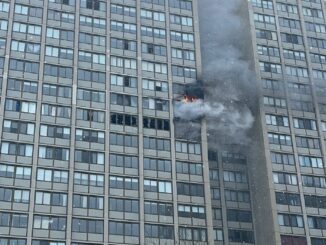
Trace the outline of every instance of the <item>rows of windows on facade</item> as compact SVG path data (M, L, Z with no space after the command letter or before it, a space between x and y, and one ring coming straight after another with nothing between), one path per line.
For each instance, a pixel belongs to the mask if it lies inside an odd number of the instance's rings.
M325 218L319 215L323 213L326 207L326 201L325 194L326 182L323 157L325 153L326 111L325 88L326 72L325 66L326 60L326 44L325 1L321 0L302 0L300 4L288 1L252 0L253 14L255 24L257 47L264 98L265 114L268 140L270 147L270 158L272 163L273 177L278 216L277 221L280 227L282 244L290 245L299 244L308 244L304 235L310 233L310 244L317 245L326 244L326 240L320 231L325 229ZM298 189L299 185L303 186L303 192ZM305 212L299 207L305 207ZM304 228L308 229L305 234ZM303 221L305 217L307 224Z
M207 217L206 213L201 143L197 141L171 140L171 129L174 121L170 116L171 105L169 97L178 97L183 94L185 84L196 80L196 58L192 1L179 0L141 0L139 9L135 0L124 1L72 0L52 0L4 1L0 2L0 35L1 103L3 107L0 177L0 245L26 244L26 236L30 234L33 245L64 245L66 237L71 237L73 244L100 243L104 241L104 234L109 233L108 242L116 244L138 244L142 223L146 240L155 244L174 244L175 238L185 241L207 242L207 218L214 218L214 239L222 242L227 235L229 241L253 243L252 221L250 209L250 195L245 171L223 170L222 176L216 163L212 165L209 173L212 184L213 217ZM227 220L244 226L236 225L223 234L222 225L221 194L226 202L232 204L227 211ZM244 158L236 154L222 153L227 164L245 165ZM179 219L178 233L175 234L174 219ZM227 188L222 192L218 186L222 180ZM175 167L171 160L172 151L176 153ZM140 199L140 189L143 189L144 200ZM140 213L144 213L144 221L140 222ZM140 157L139 150L140 145L144 154ZM168 81L170 77L173 82L171 87ZM142 39L136 37L139 32Z

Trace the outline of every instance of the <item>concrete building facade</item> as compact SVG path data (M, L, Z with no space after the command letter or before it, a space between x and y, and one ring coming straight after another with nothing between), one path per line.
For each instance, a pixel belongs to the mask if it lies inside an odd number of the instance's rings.
M198 21L197 0L113 0L109 1L91 0L2 0L0 4L0 49L1 91L0 127L1 143L0 166L0 245L36 245L127 244L243 244L243 240L254 243L250 203L250 197L246 173L227 171L216 162L233 162L243 164L246 158L238 153L224 151L223 154L208 153L206 133L196 140L190 140L177 136L174 121L173 102L183 97L185 84L194 83L201 72L201 60ZM230 184L220 191L223 179ZM235 189L240 185L247 190L239 193ZM226 209L225 203L230 203L230 209ZM206 132L204 122L201 131Z

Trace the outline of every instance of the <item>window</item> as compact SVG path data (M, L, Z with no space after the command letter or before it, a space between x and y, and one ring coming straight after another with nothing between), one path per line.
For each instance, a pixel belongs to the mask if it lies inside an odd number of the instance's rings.
M58 231L65 231L66 229L66 218L62 217L48 216L34 215L34 216L33 228L36 229L53 230Z
M28 190L16 189L4 188L0 187L0 201L10 202L23 203L29 203L29 197L30 191Z
M117 176L112 176L111 174L110 178L109 187L112 188L130 190L138 190L139 188L138 182L138 178L133 178Z
M56 147L46 146L39 146L39 158L46 159L56 160L65 161L69 161L69 151L71 151L67 148Z
M27 228L28 219L28 215L27 214L13 213L0 212L0 226L4 227L23 228Z
M103 197L95 196L90 196L74 194L73 197L73 207L76 208L83 208L94 209L103 210L104 204L104 199Z
M105 142L105 132L99 131L90 130L82 129L76 129L76 141L81 141L99 143L104 144Z
M68 5L73 6L75 6L75 0L49 0L49 2L60 4Z
M168 216L173 216L173 205L169 203L165 203L155 202L145 201L144 204L144 210L145 214L157 215Z
M144 117L143 120L143 126L144 128L148 128L160 130L164 130L169 131L170 129L170 123L168 119L164 119L154 118Z
M170 14L170 23L184 26L192 27L193 25L193 19L191 17L181 16L180 15Z
M18 112L35 114L36 110L36 103L32 102L23 101L10 99L6 99L5 108L6 111L13 111Z
M0 177L11 178L23 179L30 180L31 176L31 168L29 167L16 167L12 165L10 165L0 164Z
M279 204L283 205L300 206L301 204L300 195L291 193L281 192L275 192L276 203Z
M139 237L139 224L137 223L133 223L119 222L109 221L109 234L111 235L128 236Z
M96 64L105 65L106 63L105 55L101 55L101 54L87 52L83 51L79 51L78 56L78 60L81 62L85 62L93 64Z
M302 182L303 186L319 188L326 188L326 179L325 177L313 176L306 175L302 175Z
M227 217L228 221L239 222L245 222L250 223L252 222L252 218L251 211L240 210L232 209L228 209L227 212Z
M314 149L320 149L319 140L320 139L304 137L296 136L296 143L297 147L307 148Z
M73 75L72 72L72 68L70 67L59 66L47 64L45 64L44 69L44 75L49 76L58 77L63 78L72 79Z
M98 111L89 109L85 109L77 108L76 116L77 120L83 120L92 122L103 123L105 122L105 112L101 111Z
M184 142L176 141L176 152L182 153L193 154L200 155L201 153L201 146L200 144L192 143L188 143Z
M236 164L245 164L247 163L246 158L247 157L239 153L229 152L223 152L222 155L222 159L223 163L231 164L229 163ZM216 158L217 157L213 158L216 159Z
M309 228L314 229L326 229L326 218L322 217L320 217L308 216L308 224Z
M121 212L132 213L139 213L139 202L138 200L124 199L113 198L109 198L109 211Z
M141 9L141 18L146 19L152 20L155 21L164 22L165 20L165 14L161 12L153 11L149 10Z
M13 155L20 156L28 157L32 157L33 153L33 145L20 143L10 142L6 142L2 141L1 148L1 154Z
M148 90L162 92L168 92L168 83L166 82L157 81L145 79L143 79L142 82L142 87L144 90Z
M196 73L196 69L188 67L184 67L172 65L172 75L174 76L187 78L191 78L196 79L197 77Z
M95 10L100 11L106 12L106 3L105 1L93 0L80 0L80 7L83 8Z
M67 98L71 98L71 87L68 87L59 85L51 84L45 84L47 83L43 84L43 95L53 96L58 97Z
M46 37L55 39L59 39L61 40L73 42L74 40L74 32L72 31L65 30L53 28L47 27L47 30ZM65 1L67 0L62 0Z
M165 39L166 37L166 30L164 29L154 28L146 26L141 26L141 35L144 36L157 38L161 39Z
M321 157L317 157L307 156L299 155L299 162L300 166L305 167L322 168L323 168L323 161Z
M111 48L121 49L124 50L133 51L137 51L137 43L134 41L123 39L111 38Z
M105 73L101 72L93 71L78 69L78 80L88 81L90 82L105 83L106 79L105 77Z
M326 207L326 197L322 196L310 195L304 195L304 198L306 207L319 208L325 209Z
M295 174L283 173L277 172L273 172L273 179L275 184L282 184L293 185L297 185L297 176Z
M62 21L60 22L70 23L74 24L75 20L75 15L73 13L69 13L57 11L49 9L48 12L48 16L47 14L48 20Z
M104 19L97 18L81 15L80 16L80 25L83 26L87 26L95 28L105 29L106 27L106 20Z
M38 168L37 173L37 180L40 181L50 182L57 183L63 183L67 184L68 182L68 171L59 170L55 170Z
M36 94L37 93L38 83L35 82L25 81L14 79L9 78L8 80L7 89L10 90L23 92L32 93Z
M46 56L59 58L64 59L74 60L73 59L73 49L69 49L56 47L52 46L46 46L45 53Z
M75 161L78 162L90 164L96 164L103 165L104 163L105 154L101 152L90 151L82 150L75 150Z
M106 45L106 37L104 36L95 35L81 32L79 34L79 43L83 43L92 45L101 46L105 47Z
M136 8L123 5L111 4L111 13L116 14L127 16L134 17L136 17Z
M291 109L294 110L310 112L314 112L314 107L313 103L308 101L307 103L307 101L291 100L290 103Z
M310 85L306 85L297 83L288 83L288 87L290 92L300 94L305 94L310 95L311 93L311 89Z
M40 36L41 34L41 26L29 24L26 24L18 22L13 22L13 30L14 32L18 32L27 34L36 35ZM3 24L1 22L0 24L1 28Z
M39 63L26 61L13 59L10 59L9 68L11 70L22 72L26 72L36 74L38 74L39 70Z
M192 11L192 3L191 1L183 0L169 0L169 7L172 8L176 8L184 10Z
M138 157L136 156L121 155L113 154L111 152L110 157L110 166L122 167L129 168L133 168L138 169Z
M205 211L205 207L201 206L197 206L191 205L193 206L187 205L183 205L179 204L178 207L178 215L179 217L194 218L205 219L206 217Z
M145 238L150 238L169 239L174 239L174 227L172 226L157 225L151 224L145 224Z
M225 190L225 198L227 201L238 202L250 203L250 195L248 191L239 191L229 190Z
M181 162L177 161L176 164L176 169L177 173L184 174L198 175L201 176L203 175L203 166L201 163L197 163Z
M67 194L64 193L50 192L36 191L35 196L35 204L42 205L46 205L57 206L66 207L67 205Z
M81 89L77 89L77 100L88 101L100 103L105 103L105 92L96 91L92 90Z
M275 152L271 152L271 159L272 163L278 164L293 165L294 165L294 156L291 154L281 153Z
M72 230L73 232L88 233L103 234L103 229L104 225L102 220L91 220L74 218L72 220Z
M71 116L71 109L70 107L55 105L46 104L42 104L41 113L41 115L46 116L57 117L66 118L70 118Z
M181 32L171 31L170 33L170 37L172 41L182 42L189 43L194 43L194 35L190 33Z
M275 25L275 18L274 16L261 14L255 13L254 16L254 20L255 22L259 22L261 23Z
M264 72L268 72L272 73L281 74L282 72L282 70L281 65L277 64L264 62L260 62L260 71Z
M3 125L3 131L6 132L13 133L30 135L34 135L35 124L21 121L8 120L4 120Z
M272 133L268 133L268 135L269 143L272 144L288 146L292 146L292 144L291 137L288 135L284 135Z
M0 30L7 31L8 27L8 22L9 21L5 20L0 19Z
M144 142L144 149L149 149L163 151L169 151L171 150L171 146L170 141L169 139L164 139L149 137L145 137L143 138Z
M74 184L81 185L89 186L102 187L104 186L104 175L98 174L90 174L79 172L75 172L74 175Z
M279 126L288 127L289 125L288 117L284 116L276 115L266 114L265 116L265 120L267 125Z
M111 30L114 31L125 33L136 34L137 30L136 32L137 28L135 24L133 24L125 23L111 20Z
M281 27L291 28L292 29L296 29L300 30L301 28L300 21L298 20L286 18L281 17L280 19L279 17L279 23Z
M282 42L295 44L302 45L303 45L303 40L302 36L294 34L285 33L281 33L281 38Z
M307 78L308 76L308 70L305 68L289 66L286 66L285 69L286 69L285 72L286 70L286 75L298 77L302 77Z
M180 195L196 196L200 197L204 197L204 189L202 184L197 184L187 183L177 182L177 194Z
M285 12L293 14L298 14L298 9L296 5L289 4L283 3L277 3L277 10L283 12Z
M14 51L25 53L27 53L39 55L40 53L40 44L31 43L27 42L21 41L12 40L11 43L11 50Z
M70 128L66 127L57 126L41 124L40 127L40 136L55 138L68 139L70 139Z
M207 233L206 229L195 228L183 227L179 227L179 239L181 240L196 241L200 241L204 242L207 241Z
M138 116L134 115L125 114L115 113L111 113L111 124L115 124L120 125L130 126L134 127L138 126Z
M228 232L229 237L229 241L233 242L242 243L254 243L254 235L252 231L242 230L237 230L229 229Z
M110 133L110 144L113 145L118 145L128 147L138 147L138 136L130 135L125 135L113 133Z
M123 76L112 74L111 75L111 80L110 78L111 84L111 85L120 86L135 88L137 88L137 78L135 77Z
M247 177L245 173L237 171L224 171L223 174L223 178L225 182L230 182L243 183L247 183Z
M214 241L223 241L223 231L219 229L214 229L213 232L214 237Z
M269 0L251 0L253 6L256 7L262 8L265 9L273 9L273 2Z
M137 107L138 105L137 96L133 96L125 94L123 94L111 93L111 98L110 103L114 105L126 106Z
M160 159L150 158L146 158L145 156L144 161L144 170L160 171L167 172L171 172L172 167L171 165L171 161L169 160Z
M145 98L144 96L143 101L143 108L148 109L162 111L169 111L169 101L167 100L158 99L150 98Z
M151 180L145 179L144 182L144 191L147 192L151 192L168 193L172 193L172 186L171 182L167 181L161 181Z
M166 56L166 48L165 46L150 44L152 43L142 43L142 53L152 54L155 55L162 56Z
M270 31L268 30L256 29L256 38L261 39L272 40L276 41L277 40L277 36L276 32Z
M303 227L303 221L302 216L298 215L288 214L278 214L278 219L280 227L281 226L298 227Z
M167 65L165 64L159 63L155 63L147 61L142 61L142 71L151 72L162 74L167 74Z
M306 238L304 237L297 237L293 236L281 235L281 240L282 244L289 245L306 245L307 243ZM317 245L319 244L314 244L312 241L312 245Z
M14 244L19 245L26 245L26 241L25 239L21 239L7 238L0 238L0 243L4 245L10 245Z
M9 11L9 3L5 2L1 2L0 5L0 12L4 12L8 13Z

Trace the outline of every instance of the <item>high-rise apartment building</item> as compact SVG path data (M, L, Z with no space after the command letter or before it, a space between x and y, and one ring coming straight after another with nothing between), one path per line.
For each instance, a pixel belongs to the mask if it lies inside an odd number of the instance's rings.
M326 2L322 0L127 0L0 0L0 78L1 84L0 119L0 245L95 245L99 244L198 245L211 244L306 245L326 245L326 179L325 175L326 95ZM211 130L211 123L205 119L186 120L175 117L175 102L182 100L185 94L191 96L203 93L185 86L201 79L206 86L216 77L222 88L231 84L234 91L242 90L244 94L237 96L216 93L216 97L230 97L231 103L247 103L255 118L254 126L243 128L249 133L216 136ZM217 128L224 123L216 119Z
M252 172L255 189L262 189L253 195L256 206L254 214L257 231L257 244L308 245L321 245L326 244L326 220L325 215L326 201L325 197L326 191L325 163L326 101L326 72L325 67L326 49L325 0L250 0L249 8L255 65L262 93L260 111L264 143L265 161L257 162L256 167Z
M26 245L147 244L163 245L174 244L215 244L223 244L224 237L223 233L221 204L217 205L221 191L217 188L210 189L209 179L219 181L219 171L208 169L208 153L204 133L194 141L177 134L173 110L173 102L183 97L185 84L196 82L201 69L197 1L181 0L7 0L0 2L0 58L1 80L0 127L1 143L0 168L0 245ZM251 212L239 213L236 204L230 213L236 223L243 213L251 223ZM237 177L246 182L246 177L235 172L227 172L231 183ZM250 200L248 192L238 194L230 191L229 196ZM216 202L216 209L211 208L211 195ZM235 229L233 236L237 239L239 231Z

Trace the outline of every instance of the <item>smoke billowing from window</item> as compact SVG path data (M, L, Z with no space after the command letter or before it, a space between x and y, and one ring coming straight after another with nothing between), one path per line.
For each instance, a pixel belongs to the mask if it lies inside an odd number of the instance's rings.
M250 56L252 52L251 43L247 17L241 15L241 9L246 3L242 0L200 0L199 4L199 18L202 60L202 73L201 80L203 81L204 99L199 99L187 103L179 102L175 103L175 116L187 121L205 117L207 122L208 131L208 135L213 138L224 136L223 141L228 140L230 144L234 142L241 143L248 143L248 131L253 126L254 120L253 114L250 109L258 94L255 87L255 76L252 70L250 61ZM187 131L185 127L180 130ZM194 122L189 123L194 125Z

